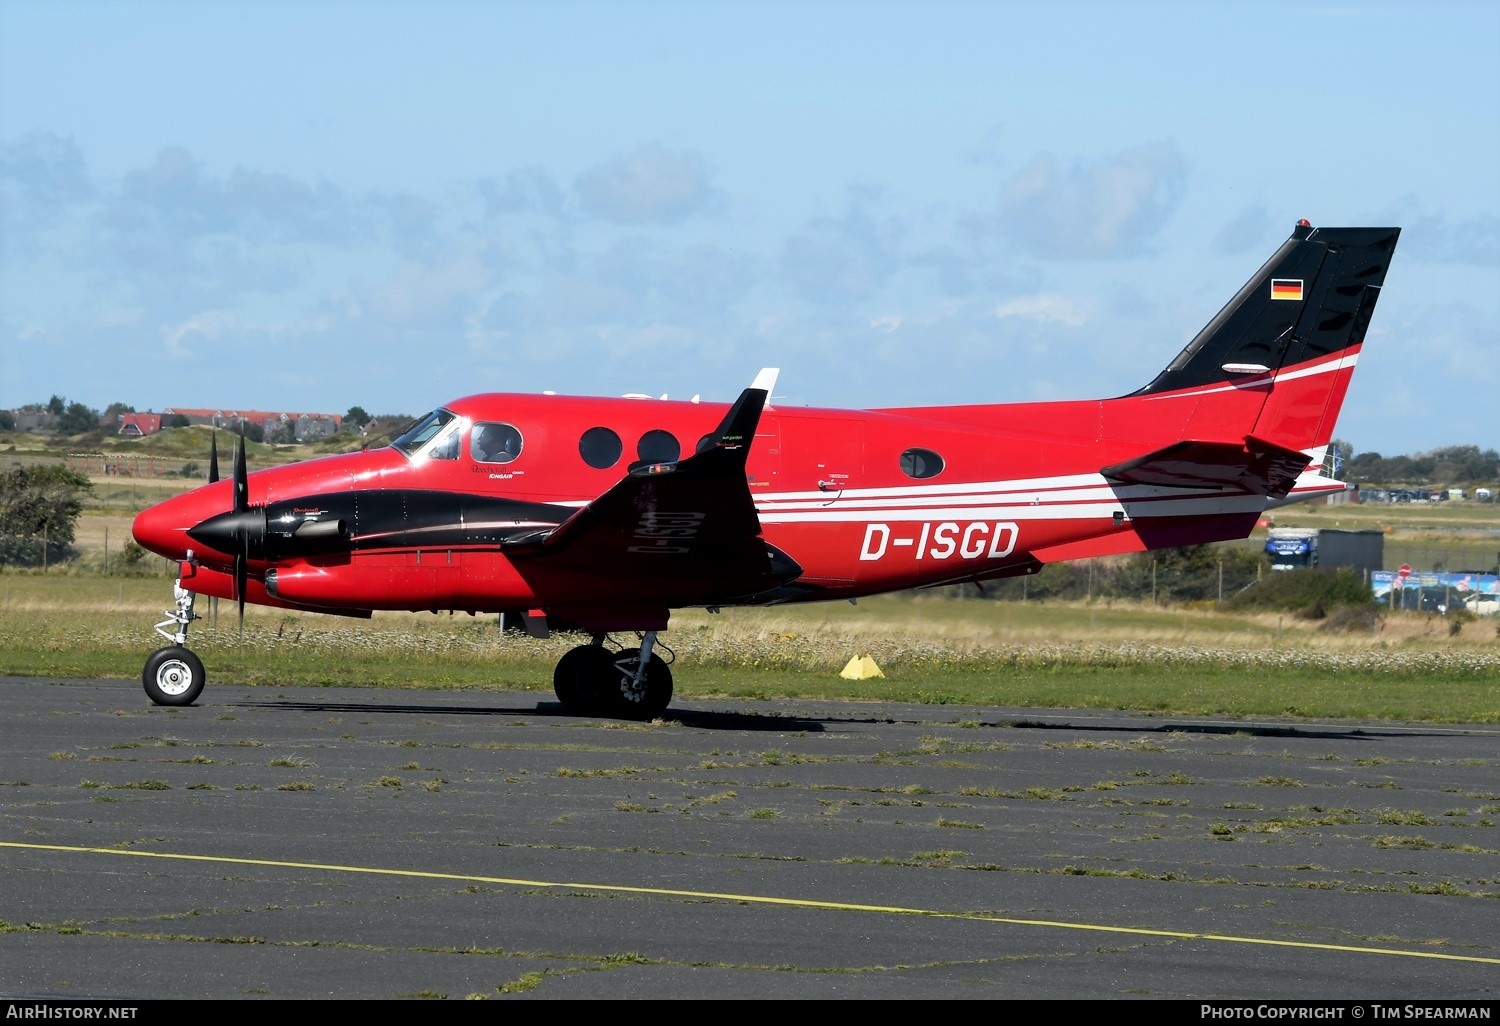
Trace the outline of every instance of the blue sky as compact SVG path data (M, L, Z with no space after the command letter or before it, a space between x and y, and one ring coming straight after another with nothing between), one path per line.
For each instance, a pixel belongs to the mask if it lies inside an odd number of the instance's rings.
M1151 380L1305 216L1316 225L1401 225L1404 234L1337 432L1360 452L1413 453L1453 444L1500 446L1500 5L1489 3L848 3L110 2L0 1L0 408L62 396L92 406L261 408L415 414L477 390L734 397L762 366L779 366L782 404L867 407L1093 397L1127 393Z

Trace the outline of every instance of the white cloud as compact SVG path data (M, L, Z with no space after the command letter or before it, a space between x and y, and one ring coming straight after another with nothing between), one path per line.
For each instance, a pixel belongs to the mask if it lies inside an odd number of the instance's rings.
M1085 307L1061 295L1040 293L1034 295L1019 297L996 306L995 316L1001 319L1017 317L1046 322L1056 322L1078 327L1090 319Z
M822 305L836 305L865 299L879 294L899 267L898 243L902 233L899 225L889 218L878 221L863 209L852 207L840 218L819 217L810 221L804 230L786 240L781 257L781 271L788 284L808 301Z
M446 322L475 295L486 287L488 275L480 262L470 257L460 256L441 264L403 263L366 295L362 307L367 308L371 315L397 322L409 322L435 317Z
M720 198L710 184L710 173L703 156L693 152L674 152L657 143L641 145L632 152L597 165L580 176L575 184L583 208L592 215L607 221L634 224L654 223L671 224L712 209Z
M1076 161L1066 166L1050 153L1039 154L1004 184L999 198L1003 224L1029 252L1040 257L1067 259L1111 259L1133 256L1145 251L1145 243L1158 232L1185 192L1187 164L1173 144L1159 143L1134 147L1097 162Z
M162 334L165 348L168 354L175 357L191 355L191 344L195 341L212 341L224 334L232 325L232 318L220 311L206 311L194 315L181 322L163 327Z

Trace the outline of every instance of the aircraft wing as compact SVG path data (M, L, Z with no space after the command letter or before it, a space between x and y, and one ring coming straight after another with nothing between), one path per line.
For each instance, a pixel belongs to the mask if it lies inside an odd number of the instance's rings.
M518 571L547 595L547 580L557 574L570 579L575 595L578 577L597 579L599 594L622 590L640 600L655 597L674 605L711 604L769 589L800 574L800 567L765 543L747 482L746 461L768 393L765 389L747 388L720 422L714 446L676 462L641 466L630 471L622 480L552 530L509 540L502 547Z
M1233 488L1278 499L1286 497L1311 460L1308 454L1247 435L1243 443L1182 441L1139 457L1104 468L1100 471L1105 478L1122 483L1180 487Z

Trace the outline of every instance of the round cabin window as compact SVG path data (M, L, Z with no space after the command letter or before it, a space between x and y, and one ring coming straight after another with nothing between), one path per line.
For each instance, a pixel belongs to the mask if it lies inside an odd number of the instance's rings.
M623 444L619 435L611 429L602 426L589 429L582 435L579 444L580 455L586 464L595 469L606 469L614 465L623 454Z
M676 461L680 455L681 450L680 443L671 433L664 430L657 429L649 431L642 435L637 444L638 464L666 463Z

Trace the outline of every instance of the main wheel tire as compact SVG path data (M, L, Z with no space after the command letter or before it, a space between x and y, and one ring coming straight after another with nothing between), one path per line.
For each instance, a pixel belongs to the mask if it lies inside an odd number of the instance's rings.
M611 696L615 703L615 715L634 720L652 720L661 715L669 705L673 695L673 678L669 665L653 652L648 663L645 679L639 689L634 685L634 675L639 662L638 649L614 660L616 685Z
M142 676L145 692L154 704L168 706L187 706L192 704L202 692L206 682L206 674L201 660L186 647L173 646L156 651L147 659Z
M601 645L589 644L573 648L563 655L554 669L554 692L566 711L574 715L598 716L611 714L610 700L614 682L619 673L614 666L614 655Z

